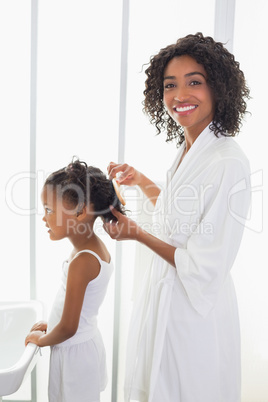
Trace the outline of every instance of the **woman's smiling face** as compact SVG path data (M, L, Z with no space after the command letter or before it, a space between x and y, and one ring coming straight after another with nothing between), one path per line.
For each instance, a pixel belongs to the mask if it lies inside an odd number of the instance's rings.
M170 60L164 71L163 84L163 98L164 104L169 114L176 123L184 127L185 132L193 135L198 136L213 119L214 113L214 99L212 90L207 83L207 75L204 67L191 57L187 55L183 55Z

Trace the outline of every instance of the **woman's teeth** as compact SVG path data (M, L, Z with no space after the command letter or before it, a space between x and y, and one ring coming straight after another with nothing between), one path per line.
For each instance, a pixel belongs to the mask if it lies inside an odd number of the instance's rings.
M177 107L174 109L178 112L182 112L191 110L196 108L198 106L186 106L182 107Z

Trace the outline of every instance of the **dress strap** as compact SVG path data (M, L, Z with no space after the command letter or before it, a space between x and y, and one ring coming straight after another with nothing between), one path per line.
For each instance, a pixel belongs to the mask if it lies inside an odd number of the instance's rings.
M94 255L96 257L100 264L102 264L102 261L98 254L97 255L94 251L87 249L83 250L82 250L77 253L73 258L74 259L79 255L83 253L88 253Z

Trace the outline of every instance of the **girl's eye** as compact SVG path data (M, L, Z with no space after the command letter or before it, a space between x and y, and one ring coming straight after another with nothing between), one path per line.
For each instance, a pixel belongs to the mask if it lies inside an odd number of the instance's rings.
M45 210L47 214L51 214L53 212L52 209L51 209L47 207L45 207Z

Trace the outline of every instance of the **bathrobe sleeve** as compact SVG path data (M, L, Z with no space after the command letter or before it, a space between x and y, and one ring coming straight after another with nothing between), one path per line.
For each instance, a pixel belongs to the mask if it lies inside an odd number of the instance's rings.
M250 202L250 186L249 181L250 173L247 161L237 159L227 158L209 166L198 176L203 189L207 185L208 191L199 194L199 216L195 216L197 224L191 232L186 243L186 247L177 247L175 251L175 263L178 276L194 309L204 317L209 313L217 301L217 297L232 266L239 248ZM173 234L174 245L176 242L176 235Z

